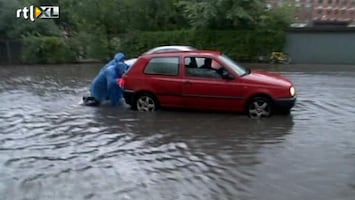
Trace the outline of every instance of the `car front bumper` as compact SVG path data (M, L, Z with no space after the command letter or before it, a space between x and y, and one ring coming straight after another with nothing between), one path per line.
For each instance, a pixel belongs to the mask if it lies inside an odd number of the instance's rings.
M273 101L273 105L276 109L283 110L290 110L295 105L296 101L297 98L295 97L291 98L281 99L274 99Z

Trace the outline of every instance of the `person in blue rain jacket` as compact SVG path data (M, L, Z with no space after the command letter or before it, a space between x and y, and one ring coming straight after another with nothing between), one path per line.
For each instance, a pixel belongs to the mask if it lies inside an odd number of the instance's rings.
M100 105L103 101L108 100L110 101L112 106L116 106L120 100L123 96L123 90L118 84L119 79L120 79L128 67L124 62L125 56L123 53L119 52L115 56L113 60L112 60L106 65L102 68L96 78L92 81L90 89L91 97L84 97L83 99L85 104L91 106L96 106Z
M124 62L125 56L123 53L119 52L118 52L113 59L109 61L106 65L104 65L100 71L104 70L105 69L111 65L115 64L116 62L117 64L117 57L121 56L118 54L123 54L124 58L123 56L122 62ZM125 63L126 65L126 70L130 67Z

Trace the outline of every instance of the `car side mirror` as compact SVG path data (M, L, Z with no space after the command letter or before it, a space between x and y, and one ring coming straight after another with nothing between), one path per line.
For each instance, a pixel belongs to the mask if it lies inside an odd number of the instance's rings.
M221 73L220 73L223 79L228 80L234 80L234 76L227 71L226 69L222 68L221 69Z

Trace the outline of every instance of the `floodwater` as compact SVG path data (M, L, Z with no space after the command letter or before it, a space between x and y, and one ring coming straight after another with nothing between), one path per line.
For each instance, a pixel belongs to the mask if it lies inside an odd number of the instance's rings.
M0 67L0 200L74 200L89 199L112 200L214 200L218 199L243 200L355 200L355 66L273 66L265 68L283 74L293 80L298 90L298 101L290 116L277 116L259 121L250 119L243 115L231 113L217 113L163 110L155 113L138 113L126 107L116 108L103 107L99 108L85 107L79 105L81 97L86 94L89 83L101 66L75 66L60 65L56 66L14 66Z

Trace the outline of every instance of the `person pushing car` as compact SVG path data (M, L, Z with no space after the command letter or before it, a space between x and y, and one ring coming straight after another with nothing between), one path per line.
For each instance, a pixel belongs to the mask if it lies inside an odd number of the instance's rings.
M91 84L90 89L91 97L83 97L84 104L90 106L99 106L104 101L109 100L112 106L116 106L123 96L123 90L118 84L119 80L127 69L128 67L124 62L125 56L123 52L118 52L110 62L102 68Z

